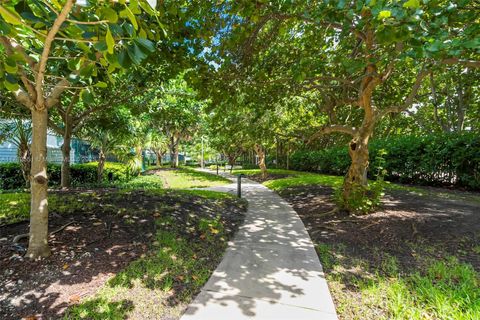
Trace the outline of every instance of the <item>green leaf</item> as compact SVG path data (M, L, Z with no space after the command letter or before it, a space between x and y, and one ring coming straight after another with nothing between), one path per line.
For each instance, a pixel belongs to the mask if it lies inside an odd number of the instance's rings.
M115 42L113 37L111 33L109 28L107 29L106 40L108 51L108 53L113 54L114 50Z
M7 57L7 59L5 59L5 63L4 64L6 72L12 74L16 74L18 70L18 68L15 59L11 57Z
M139 38L134 41L142 48L145 49L149 52L154 52L156 48L154 42L151 41L147 39Z
M10 33L11 29L9 25L3 21L0 20L0 34L3 35L8 35Z
M13 84L7 81L5 81L3 82L6 89L12 92L14 92L18 90L19 89L19 85L17 83Z
M129 53L128 55L125 48L118 53L118 62L121 67L125 69L129 68L130 67L132 62L129 57Z
M20 15L17 12L13 11L13 12L5 7L0 5L0 14L4 20L8 23L15 25L21 25L22 23Z
M409 0L403 4L403 7L407 8L416 9L420 7L420 0Z
M121 12L122 15L122 12L124 16L128 17L130 21L134 27L135 30L139 29L138 28L138 26L135 15L131 12L131 10L127 7L126 9Z
M75 59L70 59L68 62L68 66L69 70L74 71L79 70L81 63L80 64L81 60L78 58L73 58Z
M135 64L139 64L148 56L135 44L129 46L128 47L127 51L130 58L133 62Z
M383 10L379 12L378 17L379 20L385 19L391 17L391 11L389 10Z
M107 88L108 86L106 82L101 81L97 82L94 86L100 88Z
M80 96L82 100L85 104L90 104L94 102L94 98L92 92L88 89L82 89Z
M5 88L8 90L13 92L18 90L19 89L18 80L17 78L10 74L7 74L4 83Z
M85 77L91 77L93 73L93 70L95 66L93 63L87 65L80 70L80 76Z
M102 18L108 20L110 24L111 23L114 24L118 22L118 15L115 10L112 9L108 7L104 7L106 8L102 8L101 11Z

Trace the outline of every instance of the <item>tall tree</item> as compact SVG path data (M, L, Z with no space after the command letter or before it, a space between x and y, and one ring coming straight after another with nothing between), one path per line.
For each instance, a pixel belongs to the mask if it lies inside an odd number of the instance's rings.
M3 89L10 91L31 113L32 125L32 144L30 237L27 256L33 258L50 256L48 241L48 217L46 151L47 128L49 116L48 111L58 106L63 94L69 89L82 87L81 97L86 100L93 95L93 88L106 86L105 82L96 80L99 69L106 69L108 74L134 63L140 63L152 49L153 43L148 38L159 37L150 31L149 19L141 19L136 16L154 14L153 10L146 1L134 1L112 4L105 2L88 1L83 4L76 4L74 0L68 0L61 2L42 2L26 0L5 2L0 5L0 41L2 45L0 56L4 70L1 74L0 83Z
M156 128L158 132L163 132L168 139L168 144L170 152L171 167L178 167L179 150L180 142L191 138L198 128L202 107L202 101L198 99L194 90L188 86L182 75L171 80L163 86L154 88L146 92L145 96L139 100L140 102L149 101L149 117L153 128Z
M283 2L279 3L253 3L249 1L240 1L225 3L217 7L222 25L215 31L218 41L204 57L219 67L210 68L218 95L225 95L221 91L243 90L257 104L268 105L269 101L290 95L302 96L307 92L315 91L318 97L317 104L329 118L327 125L320 128L315 136L336 132L351 136L348 146L352 163L344 180L343 195L346 204L355 195L368 196L367 183L367 173L369 161L368 144L376 126L386 115L405 111L417 101L417 94L429 74L438 65L459 65L478 68L478 37L479 25L470 21L478 21L478 17L471 10L471 1L462 1L456 6L448 6L448 1L424 2L409 0L396 2L388 1L316 1L300 3ZM395 83L400 76L407 85L395 102L379 100L381 89L389 83Z

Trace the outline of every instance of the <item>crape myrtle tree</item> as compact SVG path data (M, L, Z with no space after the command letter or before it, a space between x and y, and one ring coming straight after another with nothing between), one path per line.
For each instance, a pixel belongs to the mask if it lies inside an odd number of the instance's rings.
M351 164L345 177L342 195L348 210L355 211L354 207L347 207L353 197L369 197L367 175L369 162L368 145L377 124L390 113L401 113L417 103L417 94L425 84L425 79L440 66L455 65L471 68L479 67L479 19L473 1L436 1L422 2L418 0L395 1L367 0L359 1L262 2L240 1L222 3L217 7L219 12L218 45L212 47L205 57L220 66L213 75L219 83L228 81L240 84L248 82L248 86L260 91L269 91L270 95L279 98L288 95L302 96L305 92L316 91L318 95L317 105L329 118L327 124L319 128L313 139L321 135L336 132L351 136L348 145ZM398 78L402 78L402 91L395 101L380 99L383 87L396 82Z
M152 49L152 40L159 40L162 35L150 26L148 16L157 14L146 1L121 1L114 3L99 1L87 1L77 4L75 0L57 1L29 1L13 0L0 4L0 53L1 65L0 82L1 90L9 90L20 103L31 111L32 129L31 206L29 243L27 256L33 258L50 256L48 241L48 214L46 156L46 142L49 111L59 106L62 96L69 94L69 90L78 89L82 90L79 96L84 97L94 94L94 88L109 86L102 78L98 79L100 74L109 75L134 63L139 64Z

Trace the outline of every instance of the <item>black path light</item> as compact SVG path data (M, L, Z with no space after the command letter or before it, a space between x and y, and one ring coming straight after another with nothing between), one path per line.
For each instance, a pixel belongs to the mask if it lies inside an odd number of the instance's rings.
M241 180L243 176L244 178L244 174L239 174L237 177L237 197L240 198L241 198Z

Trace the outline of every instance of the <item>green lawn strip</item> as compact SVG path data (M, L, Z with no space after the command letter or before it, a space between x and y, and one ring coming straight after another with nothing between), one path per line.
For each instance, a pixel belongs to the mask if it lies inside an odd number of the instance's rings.
M299 175L312 174L310 173L297 171L282 169L268 169L268 173L270 174L287 175ZM246 176L257 175L261 174L261 170L259 169L234 169L232 174L242 174Z
M14 192L16 193L0 193L0 225L8 224L13 223L27 219L29 215L30 207L30 193Z
M27 220L29 219L30 209L30 193L18 192L16 193L0 193L0 225L9 224ZM59 194L51 193L49 196L49 211L62 215L75 213L79 210L84 210L88 207L94 205L90 200L93 195L91 193Z
M179 317L188 303L206 282L219 262L227 245L227 237L220 219L207 219L194 215L190 215L187 225L179 224L173 217L162 217L156 220L157 232L155 239L148 254L133 262L125 269L110 279L99 291L96 295L69 309L65 315L65 319L122 319L126 318L141 319L148 317L152 319L175 318ZM201 197L218 199L218 194L203 193ZM169 193L177 193L181 198L184 191L169 191Z
M176 170L160 170L155 172L155 175L160 176L163 180L166 188L177 189L200 188L217 186L226 184L230 183L230 180L216 175L204 172L197 171L191 168L183 167Z
M154 190L163 188L163 183L161 177L154 175L140 175L126 182L120 182L113 185L114 187L122 189L133 190L143 189L146 190Z
M480 319L480 289L479 284L480 274L469 264L459 262L456 257L436 258L421 255L417 255L418 263L424 268L400 269L395 258L383 252L381 265L372 266L365 260L350 257L344 251L344 246L340 245L331 246L320 244L316 247L325 270L328 282L336 303L337 311L342 319L473 319Z
M18 222L28 220L30 208L30 194L26 192L9 192L7 193L0 193L0 225L9 224ZM171 183L175 189L182 187L187 189L195 187L220 185L230 182L227 179L206 173L200 173L190 169L180 169L181 173L176 175L170 174L165 178L169 184ZM61 194L50 192L49 197L49 211L54 212L61 215L74 213L78 209L90 205L94 205L95 202L87 201L89 197L96 196L89 192L77 192L73 194ZM166 192L163 188L163 180L161 176L152 174L153 175L142 175L134 178L126 182L120 182L108 185L106 184L102 187L118 188L120 193L138 190L145 190L160 193ZM232 197L230 194L210 191L198 190L178 190L181 192L208 198L222 199Z

